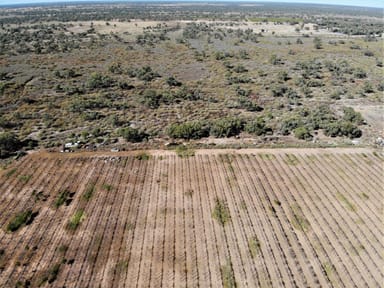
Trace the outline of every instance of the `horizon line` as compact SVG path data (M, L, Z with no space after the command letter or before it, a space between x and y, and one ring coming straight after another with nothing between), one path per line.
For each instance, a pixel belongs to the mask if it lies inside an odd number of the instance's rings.
M217 3L250 3L273 4L273 3L280 4L293 4L308 5L331 6L354 7L378 9L384 9L384 3L380 6L361 6L362 4L356 4L350 3L346 4L330 3L319 3L308 1L309 2L283 1L274 0L270 1L260 1L238 0L173 0L110 0L112 1L104 0L68 0L70 1L62 0L38 0L30 2L31 1L16 3L12 2L2 3L0 1L0 8L7 7L24 7L44 5L44 6L62 4L85 4L100 3L104 4L123 3L155 3L157 2L168 3L172 2L177 3L192 3L196 2ZM370 5L377 5L375 4L367 4Z

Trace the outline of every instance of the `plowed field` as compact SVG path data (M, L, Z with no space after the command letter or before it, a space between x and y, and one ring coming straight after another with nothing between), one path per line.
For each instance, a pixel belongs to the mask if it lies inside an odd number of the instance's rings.
M34 154L23 158L2 172L0 177L0 287L15 287L16 284L45 287L233 287L333 287L382 287L383 281L383 154L374 150L362 149L322 149L281 150L202 150L188 158L181 158L169 151L152 151L149 158L128 153L84 154Z

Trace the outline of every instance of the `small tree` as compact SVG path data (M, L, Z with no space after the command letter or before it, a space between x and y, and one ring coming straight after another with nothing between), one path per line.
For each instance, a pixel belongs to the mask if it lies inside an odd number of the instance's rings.
M243 127L243 121L237 118L224 118L216 121L212 125L210 130L210 134L216 137L229 137L237 135L242 131Z
M127 127L119 129L119 135L123 137L126 141L131 142L140 142L149 136L144 132L140 131L137 129L130 127Z
M248 122L245 126L245 131L251 134L254 134L258 136L264 135L267 133L272 131L272 129L266 126L265 120L261 117L259 117L254 120L250 122Z
M205 137L209 135L209 131L207 127L203 125L200 121L192 121L194 122L189 122L178 124L177 123L173 124L169 127L167 132L169 136L173 138L192 139L199 139L203 137Z
M9 154L14 152L21 148L21 142L14 133L8 132L3 132L5 133L0 133L0 157L4 157L9 156Z
M297 128L293 131L296 138L303 140L311 140L313 137L310 132L306 127L302 126Z
M342 119L348 122L354 123L358 125L360 125L364 124L364 119L361 114L360 112L356 112L352 107L344 107L343 110L344 114Z

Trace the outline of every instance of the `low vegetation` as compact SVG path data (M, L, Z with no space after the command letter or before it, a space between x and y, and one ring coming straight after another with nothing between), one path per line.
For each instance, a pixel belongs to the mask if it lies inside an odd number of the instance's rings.
M230 261L227 261L227 264L222 266L221 267L221 271L223 282L223 287L226 288L236 288L237 286L237 285L233 269L232 264Z
M338 192L336 195L339 200L344 204L347 209L353 212L356 212L356 207L346 196L341 193Z
M28 209L28 210L21 212L15 215L10 221L7 226L7 230L11 232L14 232L18 230L22 227L31 223L32 223L33 219L37 216L37 213L34 213L32 210Z
M89 201L92 197L95 191L95 185L96 184L92 183L88 185L83 195L83 199L87 201Z
M310 223L303 213L301 207L297 205L292 205L294 206L291 206L292 213L291 222L294 228L301 231L306 232L310 229Z
M184 145L178 145L175 150L176 154L181 158L185 158L194 156L195 154L195 153L194 149L188 147Z
M76 212L70 219L67 224L67 229L73 231L75 231L77 229L81 222L84 218L84 211L81 209L77 211Z
M50 284L52 284L57 278L60 271L61 265L61 263L55 263L51 268L44 272L39 281L38 285L37 285L38 287L43 286L47 283Z
M215 206L212 215L215 220L221 225L223 226L230 221L231 218L229 209L226 202L220 199L216 199L215 202Z
M260 252L261 246L260 240L255 236L248 240L248 246L250 253L252 257L252 258L256 258Z
M68 201L71 197L71 193L67 190L63 190L65 191L60 192L55 202L55 207L58 208L64 204L68 203Z
M136 159L141 160L149 160L151 156L149 156L151 155L145 152L142 152L138 154L135 156Z

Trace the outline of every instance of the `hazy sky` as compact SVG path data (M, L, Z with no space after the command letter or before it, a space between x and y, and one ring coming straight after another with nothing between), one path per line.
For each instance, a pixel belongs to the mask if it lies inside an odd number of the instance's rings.
M327 0L264 0L263 2L284 2L307 3L330 4L344 5L359 6L384 8L384 0L364 0L366 1L358 0L335 0L331 1ZM72 1L56 0L0 0L0 5L17 4L31 3L35 3L64 2L70 2ZM84 2L89 1L93 1L91 0L79 0ZM102 2L111 2L111 0L105 0ZM131 2L133 0L124 0L127 2ZM149 1L157 1L155 0L146 0ZM224 0L218 0L219 2ZM239 2L234 0L233 2ZM177 1L175 0L169 0L172 1ZM247 2L252 2L248 0ZM203 0L208 1L210 0ZM229 1L225 0L223 1ZM99 1L101 0L96 0ZM167 0L162 0L165 1Z

